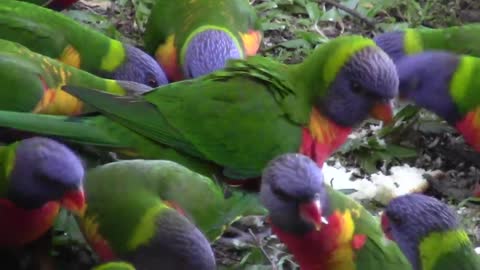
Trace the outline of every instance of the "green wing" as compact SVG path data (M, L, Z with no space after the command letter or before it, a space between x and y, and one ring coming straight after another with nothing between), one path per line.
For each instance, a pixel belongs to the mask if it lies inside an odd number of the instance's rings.
M12 0L2 0L0 7L0 38L18 42L32 50L39 53L53 58L66 57L74 57L70 62L76 62L76 57L80 57L79 67L90 72L95 73L102 71L112 71L116 61L119 66L124 58L125 52L122 44L118 41L113 40L96 31L91 29L60 13L28 3ZM66 50L70 45L72 49ZM113 54L116 59L111 59Z
M365 235L367 236L367 240L362 248L356 252L356 269L374 269L405 270L412 269L408 261L395 243L386 239L381 229L378 221L364 208L360 204L343 194L327 186L329 194L332 209L347 210L353 211L352 215L355 225L355 234Z
M480 255L476 254L472 247L473 246L464 246L464 248L458 249L456 251L448 253L443 256L439 258L437 264L431 269L425 269L428 270L448 270L452 269L473 270L480 270Z
M196 80L174 83L149 92L142 97L117 97L77 87L66 87L66 91L78 97L88 104L93 106L109 117L146 137L194 156L212 161L226 168L225 174L233 178L258 177L265 164L273 157L281 153L298 151L301 140L301 127L289 120L281 102L282 93L271 81L248 75L248 71L230 76L225 76L228 72L222 71Z

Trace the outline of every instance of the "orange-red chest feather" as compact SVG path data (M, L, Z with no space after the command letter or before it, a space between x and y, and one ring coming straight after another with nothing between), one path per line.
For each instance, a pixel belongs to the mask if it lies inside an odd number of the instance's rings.
M19 208L10 201L6 199L0 199L0 247L19 247L35 240L47 232L49 228L53 225L55 219L59 212L60 206L57 202L51 202L47 203L40 208L31 210L26 210L22 208Z
M339 126L330 120L323 116L314 108L311 113L309 125L302 130L302 142L299 151L300 153L308 156L317 163L318 166L322 167L325 160L338 148L347 140L349 134L351 133L352 129Z
M456 127L463 136L466 142L472 146L475 150L480 152L480 108L478 108L466 114L464 118L456 124Z
M344 213L336 211L328 218L329 224L324 226L320 231L312 231L301 236L285 233L272 224L272 230L287 247L294 256L299 265L302 270L355 270L355 250L361 249L365 243L366 239L366 235L354 235L354 224L349 210Z
M61 82L58 86L54 87L49 87L45 81L42 77L40 77L43 87L44 92L43 96L36 106L32 111L34 113L48 114L63 115L77 115L82 111L83 107L83 103L75 97L66 92L60 89L65 85L67 81ZM69 76L67 73L65 76Z
M116 259L117 255L115 254L107 240L103 238L99 231L99 225L96 220L95 216L91 216L87 214L80 218L80 227L84 236L91 247L100 258L101 261L110 261Z

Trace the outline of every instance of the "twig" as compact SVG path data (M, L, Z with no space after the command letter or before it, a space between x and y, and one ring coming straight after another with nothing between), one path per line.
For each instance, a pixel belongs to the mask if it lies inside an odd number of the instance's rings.
M273 270L277 270L276 264L273 261L270 257L269 255L263 247L262 242L253 232L249 227L248 231L255 241L255 242L257 246L268 260L272 266L272 268Z
M369 26L373 28L377 27L376 26L376 24L372 21L369 19L365 17L355 10L349 8L339 3L332 0L319 0L320 3L323 3L322 2L333 6L348 13L353 16L359 19L364 22Z

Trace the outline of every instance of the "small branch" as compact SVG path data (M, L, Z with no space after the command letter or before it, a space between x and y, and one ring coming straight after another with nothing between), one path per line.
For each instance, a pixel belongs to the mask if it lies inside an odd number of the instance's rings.
M269 255L264 248L262 244L262 240L255 235L251 229L248 229L249 232L255 241L256 244L259 249L260 249L263 254L268 260L272 266L272 268L273 270L277 270L276 264L273 261L270 257Z
M339 3L332 0L319 0L320 3L323 3L322 2L333 6L348 13L354 17L355 17L366 23L369 26L373 28L377 27L376 26L374 22L369 19L365 17L355 10L349 8Z

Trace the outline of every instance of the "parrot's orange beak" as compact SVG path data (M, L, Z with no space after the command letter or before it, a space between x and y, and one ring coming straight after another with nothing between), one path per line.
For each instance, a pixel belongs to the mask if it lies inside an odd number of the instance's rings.
M77 215L82 216L84 215L86 208L86 202L85 195L83 189L78 189L78 190L67 192L63 198L62 197L61 203L64 208L72 212Z
M300 204L299 207L300 216L306 221L313 224L315 227L317 231L321 229L323 225L324 224L328 224L328 222L326 218L322 216L322 212L320 200L314 200L312 201Z
M384 212L381 216L381 226L384 233L387 238L393 241L394 241L391 232L391 227L388 218Z
M386 124L390 124L393 120L393 105L391 101L386 101L388 102L381 102L376 103L372 109L371 108L370 114L372 118L382 121Z

